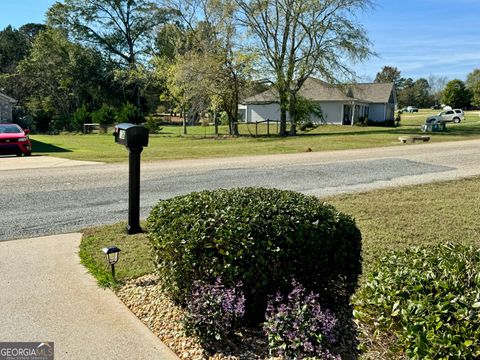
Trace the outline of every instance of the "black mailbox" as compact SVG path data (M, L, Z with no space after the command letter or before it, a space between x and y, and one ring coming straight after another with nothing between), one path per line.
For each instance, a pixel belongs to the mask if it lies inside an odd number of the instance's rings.
M147 147L149 138L149 130L142 126L129 123L120 123L115 128L115 142L126 146L127 147Z
M128 219L127 232L130 234L134 234L142 232L140 225L140 156L144 147L148 146L149 134L149 130L145 127L129 123L121 123L116 126L114 134L115 140L118 144L125 145L129 152L129 182Z

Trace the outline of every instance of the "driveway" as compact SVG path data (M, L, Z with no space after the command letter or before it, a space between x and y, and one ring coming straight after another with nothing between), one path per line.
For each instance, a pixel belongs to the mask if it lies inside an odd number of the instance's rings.
M66 167L85 165L101 164L101 162L82 161L72 160L47 156L38 156L34 155L26 157L19 158L15 156L4 156L0 155L0 171L5 170L12 170L35 169L47 168Z
M35 342L54 341L54 359L82 360L87 359L116 359L120 360L145 359L174 360L179 358L130 312L111 290L99 288L95 280L80 263L77 254L81 233L39 238L0 242L0 286L2 293L0 300L0 316L2 323L0 330L0 341L5 342L31 341ZM0 356L4 360L10 357Z
M364 191L378 188L416 184L480 175L480 140L456 142L408 145L404 146L328 152L194 160L146 162L142 164L141 199L141 216L145 219L152 207L161 199L200 190L244 186L258 186L282 188L320 196L324 196L347 192ZM0 211L3 215L0 219L0 240L14 239L76 231L86 227L117 222L127 219L128 189L128 164L86 164L79 166L27 169L4 170L3 159L0 159L0 173L2 178Z

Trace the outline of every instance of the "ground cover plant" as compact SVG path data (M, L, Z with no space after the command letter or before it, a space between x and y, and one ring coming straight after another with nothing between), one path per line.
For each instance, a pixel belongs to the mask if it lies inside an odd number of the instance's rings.
M163 126L161 133L150 135L149 146L145 148L142 154L142 160L180 159L290 153L298 153L308 151L321 151L388 146L401 146L398 140L398 136L421 134L420 125L424 123L427 116L435 114L437 111L422 111L418 113L402 114L401 127L355 126L323 125L293 137L266 136L266 126L258 126L260 137L254 137L255 125L239 124L241 136L235 139L227 135L227 126L220 126L220 137L213 137L213 127L199 126L189 128L189 135L182 136L182 126ZM34 154L48 155L78 160L113 162L127 161L129 152L114 142L113 136L106 134L95 134L83 135L63 134L59 135L32 135ZM429 134L432 142L462 140L480 138L480 117L478 112L466 112L466 120L459 124L447 124L448 132Z
M333 313L322 306L320 296L312 292L308 293L302 285L293 278L292 283L292 289L288 295L284 296L279 292L270 299L266 311L266 320L264 324L264 328L268 338L270 348L274 354L290 359L292 358L299 359L317 357L324 359L336 359L340 360L340 356L333 355L330 349L336 342L335 330L337 323L337 319Z
M222 282L221 277L218 277L213 284L206 283L201 281L194 281L192 291L186 305L186 311L183 320L184 325L187 335L193 335L197 336L203 345L208 348L213 347L217 344L221 344L223 340L233 335L234 331L241 326L245 310L245 298L243 294L241 281L233 287L226 287Z
M410 359L477 359L480 355L480 271L480 248L449 243L427 247L416 247L400 252L392 252L377 262L355 297L355 315L363 332L364 340L377 348L385 348L387 353L379 354L381 358L390 357L399 358L403 353Z

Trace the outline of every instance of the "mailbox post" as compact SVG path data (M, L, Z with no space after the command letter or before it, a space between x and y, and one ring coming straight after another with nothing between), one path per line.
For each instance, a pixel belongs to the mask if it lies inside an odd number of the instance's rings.
M136 125L129 123L121 123L116 126L114 134L116 143L126 146L129 152L129 204L128 217L127 234L134 234L143 232L140 226L140 156L144 146L148 146L149 130L142 126Z

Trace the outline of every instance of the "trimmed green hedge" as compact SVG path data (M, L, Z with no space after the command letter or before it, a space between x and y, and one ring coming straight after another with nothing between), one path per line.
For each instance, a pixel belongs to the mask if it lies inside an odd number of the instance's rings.
M230 190L203 191L160 201L148 218L149 237L153 246L157 266L173 299L184 304L190 294L195 280L211 283L219 276L226 285L234 285L241 280L246 299L246 315L251 322L260 322L264 316L268 295L287 288L293 277L308 289L312 290L333 301L338 297L349 297L356 287L361 268L361 235L352 218L337 211L331 206L323 203L317 198L290 191L259 188L243 188Z
M369 347L373 338L373 348L388 349L392 358L402 359L406 357L412 359L480 359L480 249L450 243L428 248L413 248L403 252L393 252L379 261L355 296L355 315Z

